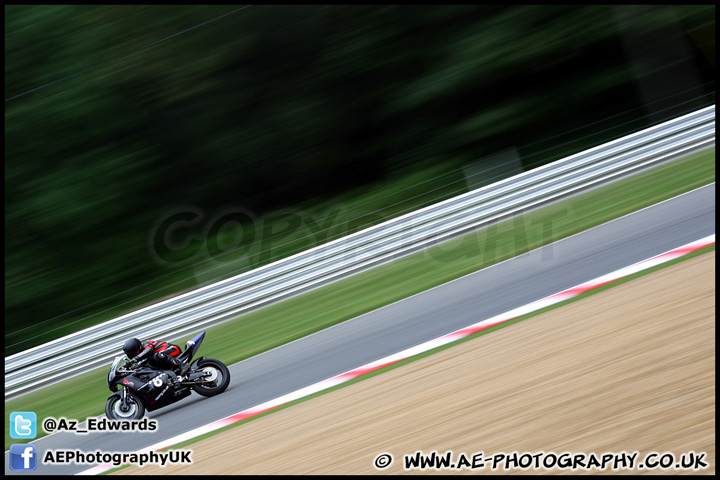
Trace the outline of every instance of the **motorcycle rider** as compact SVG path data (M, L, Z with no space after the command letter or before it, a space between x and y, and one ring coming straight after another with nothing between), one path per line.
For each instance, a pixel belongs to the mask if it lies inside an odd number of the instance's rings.
M156 368L167 369L171 369L181 377L185 376L190 365L175 358L181 353L180 347L174 344L156 341L149 339L142 342L136 338L130 338L125 343L123 347L123 351L128 358L130 362L138 362L148 358L148 363Z

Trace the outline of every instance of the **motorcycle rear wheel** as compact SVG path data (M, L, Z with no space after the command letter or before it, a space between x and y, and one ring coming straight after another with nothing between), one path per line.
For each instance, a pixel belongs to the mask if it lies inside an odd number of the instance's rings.
M141 419L145 413L145 408L143 404L137 396L129 391L127 394L129 407L127 412L123 412L121 409L122 393L118 392L108 398L105 409L106 416L110 419L115 420L134 420Z
M205 358L200 361L195 371L204 371L209 374L210 382L193 384L191 388L199 394L208 397L217 395L225 391L229 384L230 380L230 373L227 367L221 362L215 359Z

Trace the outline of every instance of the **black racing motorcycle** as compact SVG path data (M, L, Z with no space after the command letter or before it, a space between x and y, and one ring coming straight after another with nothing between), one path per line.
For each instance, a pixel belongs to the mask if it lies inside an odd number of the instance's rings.
M109 389L114 392L107 400L105 411L107 417L116 420L129 420L142 418L146 411L153 411L176 402L190 395L193 390L199 394L208 397L222 393L229 386L230 376L228 368L218 360L200 357L196 360L192 361L205 335L204 331L187 342L185 349L177 358L184 363L192 362L184 377L178 376L174 371L155 368L149 365L147 359L134 363L124 355L114 358L107 380Z

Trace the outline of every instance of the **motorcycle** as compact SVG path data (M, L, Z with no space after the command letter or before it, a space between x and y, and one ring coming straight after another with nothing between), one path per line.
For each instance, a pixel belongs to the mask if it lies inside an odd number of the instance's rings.
M191 361L190 367L183 377L178 376L174 371L155 368L148 365L146 359L134 364L124 355L114 358L107 380L109 389L114 393L108 398L105 409L106 417L115 420L131 420L143 418L146 411L150 412L174 403L190 395L193 390L202 396L211 397L219 394L226 390L230 381L230 373L226 366L218 360L200 357L196 360L192 361L205 335L204 331L186 342L185 350L176 358L185 364Z

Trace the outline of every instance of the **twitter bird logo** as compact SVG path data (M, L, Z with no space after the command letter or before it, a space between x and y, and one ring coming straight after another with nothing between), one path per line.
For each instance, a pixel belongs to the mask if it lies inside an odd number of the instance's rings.
M11 438L20 439L32 439L36 437L37 432L36 428L37 422L37 418L35 412L12 412L10 416L10 434Z

